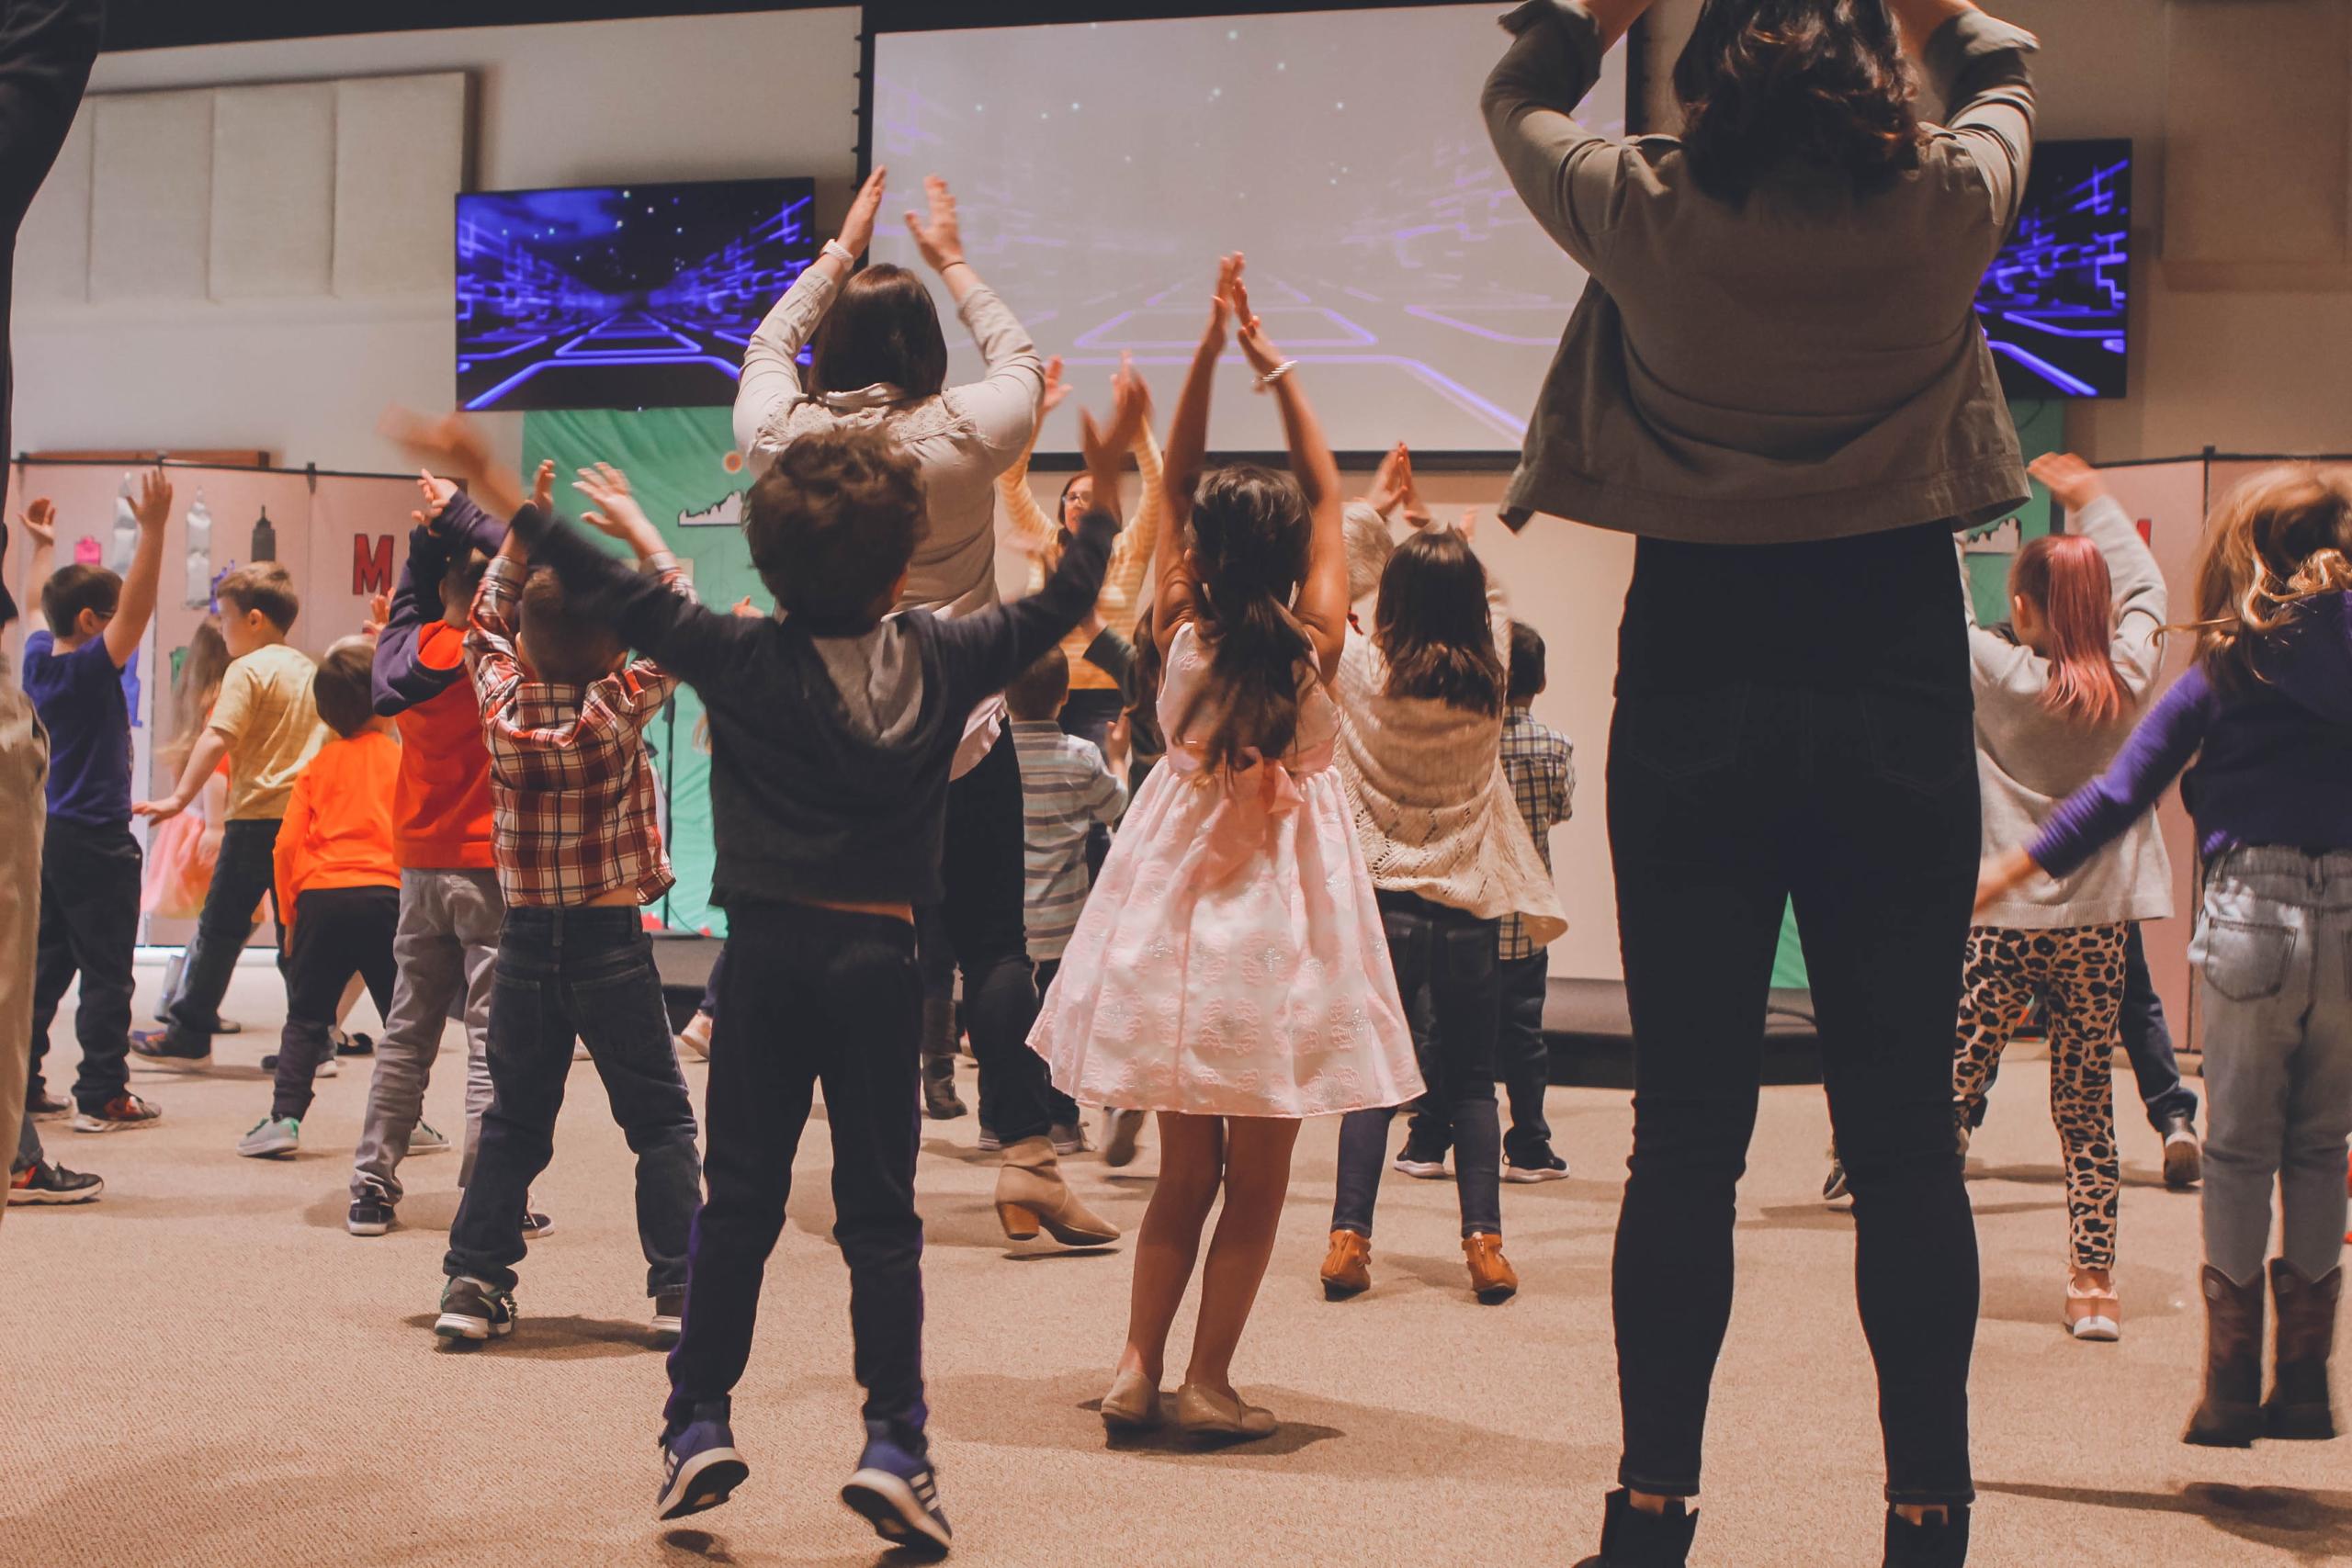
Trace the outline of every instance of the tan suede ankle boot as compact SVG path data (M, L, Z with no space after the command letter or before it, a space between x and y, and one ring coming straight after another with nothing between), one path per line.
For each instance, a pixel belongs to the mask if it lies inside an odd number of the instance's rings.
M1049 1139L1037 1134L1005 1147L995 1193L995 1206L1007 1238L1016 1241L1034 1240L1041 1227L1062 1245L1080 1247L1105 1246L1119 1239L1123 1232L1090 1212L1065 1183Z

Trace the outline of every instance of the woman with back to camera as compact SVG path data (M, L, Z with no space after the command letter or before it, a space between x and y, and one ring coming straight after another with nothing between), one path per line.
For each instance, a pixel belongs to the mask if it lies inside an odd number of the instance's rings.
M2002 1051L2038 998L2046 1005L2052 1059L2051 1111L2063 1144L2072 1246L2063 1322L2076 1339L2111 1340L2120 1337L2120 1307L2112 1280L2120 1182L2111 1071L2125 990L2126 945L2132 923L2172 915L2170 863L2152 812L2062 882L2044 880L1980 909L1969 941L1954 1063L1954 1097L1962 1150L1982 1116ZM2129 517L2079 457L2052 454L2031 466L2084 531L2034 539L2016 557L2009 581L2013 618L2007 628L1970 630L1985 855L2024 848L2068 795L2100 774L2131 734L2158 675L2168 599L2159 567Z
M877 167L860 188L842 230L773 309L749 345L734 413L735 441L759 472L792 440L837 426L879 427L922 465L928 519L898 606L960 615L995 604L995 479L1028 451L1044 388L1043 366L1029 334L965 259L955 201L943 180L926 180L927 216L905 215L913 243L953 296L987 366L982 381L946 388L947 350L930 291L913 272L883 264L850 272L870 242L888 173ZM1020 772L1000 699L978 706L954 764L944 852L944 923L960 964L973 1046L990 1079L992 1108L1004 1149L996 1198L1000 1213L1034 1216L1064 1245L1098 1246L1118 1239L1119 1230L1090 1213L1063 1182L1048 1134L1047 1073L1024 1043L1039 1005L1025 946L1023 805ZM809 380L803 388L797 359L804 344L812 349Z
M1978 1294L1976 1242L1951 1127L1950 1060L1980 840L1967 633L1951 553L1952 530L2009 515L2030 492L1973 297L2017 213L2033 130L2029 36L1958 0L1707 0L1673 73L1685 134L1612 141L1577 123L1572 112L1649 0L1529 0L1505 20L1515 38L1483 93L1489 131L1511 180L1548 233L1592 276L1534 412L1506 520L1539 511L1640 536L1623 626L1608 797L1623 961L1635 1039L1634 1134L1613 1266L1624 1450L1595 1562L1615 1568L1683 1563L1693 1538L1706 1400L1732 1306L1734 1196L1757 1111L1764 1007L1783 907L1792 897L1811 965L1831 1116L1854 1192L1859 1308L1877 1368L1886 1467L1885 1562L1954 1565L1965 1560L1972 1487L1965 1396ZM1951 107L1948 128L1922 124L1914 97L1920 79Z

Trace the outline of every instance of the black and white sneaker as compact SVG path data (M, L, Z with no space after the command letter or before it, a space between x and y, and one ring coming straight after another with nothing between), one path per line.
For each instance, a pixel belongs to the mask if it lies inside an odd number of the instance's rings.
M6 1201L7 1205L62 1205L85 1203L97 1200L104 1191L104 1179L95 1175L77 1172L43 1161L11 1173Z
M45 1088L28 1093L26 1110L36 1122L48 1122L62 1120L73 1112L76 1107L72 1100L62 1098Z
M869 1521L884 1540L932 1557L944 1556L952 1546L952 1531L939 1505L934 1473L926 1455L914 1454L891 1435L887 1422L868 1421L869 1437L856 1471L842 1489L842 1502Z
M1502 1176L1505 1181L1521 1184L1542 1183L1567 1179L1571 1172L1567 1163L1547 1148L1540 1156L1522 1161L1515 1159L1508 1160Z
M733 1489L748 1478L748 1467L734 1447L723 1404L695 1406L694 1418L673 1430L666 1431L661 1440L664 1464L663 1483L657 1498L657 1517L666 1521L707 1509L727 1501Z
M386 1234L397 1224L393 1201L379 1196L353 1201L349 1208L346 1224L347 1232L356 1236L379 1236Z
M682 1334L686 1291L682 1287L659 1292L653 1296L650 1337L654 1348L666 1349L676 1345Z
M313 1079L325 1079L339 1077L339 1070L334 1056L331 1055L321 1059L313 1068ZM264 1072L275 1074L279 1059L278 1054L273 1053L263 1056L260 1066Z
M1447 1177L1446 1152L1442 1147L1432 1148L1417 1146L1409 1138L1394 1160L1394 1167L1398 1172L1419 1179L1442 1180Z
M481 1341L512 1333L515 1319L515 1307L511 1294L476 1278L461 1276L450 1279L445 1286L433 1332L446 1338Z
M526 1243L543 1238L551 1234L554 1227L552 1217L545 1212L537 1211L526 1193L526 1206L521 1220L521 1234Z

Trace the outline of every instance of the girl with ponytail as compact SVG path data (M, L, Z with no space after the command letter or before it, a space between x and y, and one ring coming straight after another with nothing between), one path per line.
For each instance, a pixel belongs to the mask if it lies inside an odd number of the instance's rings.
M1209 1247L1190 1360L1175 1402L1175 1424L1193 1436L1255 1439L1276 1430L1274 1416L1240 1400L1229 1367L1273 1247L1301 1118L1398 1105L1422 1090L1364 860L1334 757L1340 718L1327 688L1347 632L1346 568L1337 468L1292 361L1283 361L1250 310L1239 255L1223 261L1212 313L1169 434L1152 640L1163 660L1158 710L1168 750L1130 806L1030 1039L1059 1085L1083 1102L1158 1111L1162 1145L1159 1177L1137 1239L1127 1339L1101 1413L1114 1432L1161 1425L1165 1345L1220 1191L1224 1206ZM1262 390L1277 400L1293 472L1240 465L1203 470L1212 384L1231 332Z
M2076 1338L2110 1341L2120 1335L2120 1304L2113 1283L2120 1175L2111 1077L2135 922L2172 915L2170 866L2153 814L2143 812L2115 842L2065 878L2001 897L1978 910L1969 941L1955 1049L1954 1102L1962 1147L1981 1119L2007 1038L2041 1001L2052 1042L2052 1111L2063 1149L2072 1240L2063 1323ZM2011 623L1970 632L1984 852L1996 856L2022 848L2041 830L2061 801L2105 770L2130 735L2158 672L2168 600L2158 567L2131 520L2079 457L2051 454L2030 468L2067 509L2075 532L2033 540L2017 557L2009 578ZM2165 1129L2167 1173L2193 1180L2199 1153L2188 1111L2174 1111Z

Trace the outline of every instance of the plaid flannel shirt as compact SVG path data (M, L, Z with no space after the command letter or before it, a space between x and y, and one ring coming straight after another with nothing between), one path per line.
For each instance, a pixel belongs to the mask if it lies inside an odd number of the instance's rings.
M508 906L577 907L618 889L634 890L640 905L661 896L674 881L664 852L654 775L640 733L674 693L678 682L650 660L639 659L586 686L539 682L524 671L514 646L517 608L526 569L503 555L491 563L475 599L466 649L491 761L494 862L502 892ZM658 557L660 576L680 592L692 593L674 558Z
M1549 837L1552 828L1571 818L1575 778L1572 744L1568 739L1532 717L1527 709L1513 705L1507 716L1501 739L1501 761L1518 806L1547 873L1553 868ZM1515 913L1505 917L1500 925L1498 957L1505 962L1531 959L1539 950L1528 937L1522 919Z

